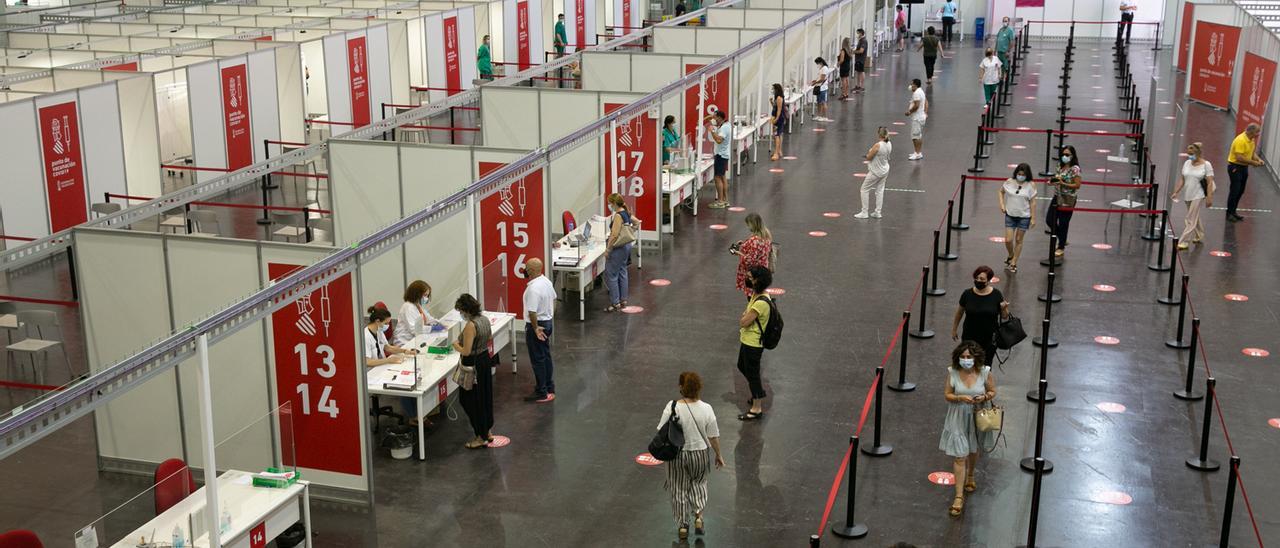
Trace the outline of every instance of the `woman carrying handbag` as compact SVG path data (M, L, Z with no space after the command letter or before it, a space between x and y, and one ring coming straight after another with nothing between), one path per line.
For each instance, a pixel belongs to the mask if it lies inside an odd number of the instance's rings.
M984 446L993 445L996 433L990 430L980 431L975 416L977 404L994 399L996 395L995 382L991 369L985 362L986 356L981 346L971 341L963 341L953 350L944 392L948 407L938 448L953 458L953 471L955 479L955 495L949 511L949 516L956 517L962 514L966 493L976 492L975 470L979 453Z
M689 514L694 516L693 524L696 534L700 535L704 533L703 511L709 499L708 485L709 475L712 465L718 469L724 466L719 441L720 434L714 411L710 404L700 400L702 381L699 375L693 372L682 372L679 376L679 391L682 398L669 403L665 408L658 425L659 431L674 411L683 432L683 447L675 459L667 462L667 476L664 486L670 495L673 516L678 526L678 536L681 541L687 540L689 530Z

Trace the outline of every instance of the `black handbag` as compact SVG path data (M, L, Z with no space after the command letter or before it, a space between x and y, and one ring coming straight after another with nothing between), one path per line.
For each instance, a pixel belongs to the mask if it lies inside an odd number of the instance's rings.
M683 449L684 441L683 430L676 412L675 400L671 400L671 413L667 420L658 431L649 444L649 453L655 458L663 462L675 460Z
M997 327L993 335L993 342L997 349L1007 350L1019 343L1027 337L1026 333L1019 318L1010 314L1007 318L1002 318L998 320Z

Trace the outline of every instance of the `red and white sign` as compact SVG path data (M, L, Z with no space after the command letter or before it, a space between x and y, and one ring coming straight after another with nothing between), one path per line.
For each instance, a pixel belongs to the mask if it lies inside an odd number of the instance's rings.
M1045 8L1045 0L1016 0L1015 7L1018 8Z
M1178 49L1177 69L1185 72L1187 68L1187 61L1189 57L1190 49L1190 36L1192 28L1192 24L1194 8L1194 4L1190 2L1185 2L1183 8Z
M364 382L364 368L358 358L355 339L359 334L354 323L351 276L347 274L319 289L300 297L288 306L273 313L271 319L278 404L290 402L293 454L284 453L284 465L361 476L363 467L361 444L360 407L358 382ZM302 267L294 264L268 263L268 277L276 281ZM281 430L286 431L290 427L282 423Z
M452 95L460 92L462 88L460 66L458 27L457 17L448 17L443 19L445 50L445 62L447 95Z
M516 6L517 38L517 60L520 71L531 67L530 60L529 9L528 1L517 1Z
M348 39L347 43L349 79L352 119L353 127L358 128L367 125L370 121L370 109L369 84L367 76L368 60L365 36Z
M265 522L258 524L251 529L249 536L250 544L250 548L265 548L267 542L266 535Z
M485 276L484 296L486 303L499 303L499 311L512 312L523 318L522 297L528 280L523 272L527 261L536 257L545 261L546 232L542 172L539 170L510 185L482 199L480 203L480 227L481 265L489 265L497 260L502 277ZM498 162L479 162L478 171L481 177L506 165ZM506 284L505 295L499 295L500 301L494 299L494 292L501 292L500 283Z
M1276 73L1277 65L1275 61L1257 55L1247 51L1244 58L1239 100L1237 102L1236 135L1242 132L1249 123L1261 124L1267 108Z
M585 24L586 18L585 9L586 11L586 4L585 0L574 0L574 11L575 43L574 51L582 50L583 44L588 43Z
M620 0L622 9L621 9L623 20L621 32L622 35L630 34L634 30L630 27L636 26L633 24L632 11L632 0Z
M652 456L651 454L646 452L638 455L633 460L638 464L645 466L657 466L662 464L664 462Z
M1190 98L1220 108L1225 109L1229 107L1231 84L1241 28L1204 21L1199 21L1196 27L1190 75L1191 83Z
M251 164L253 160L253 152L247 71L245 64L221 68L221 92L223 104L224 124L224 134L226 147L227 169L237 170Z
M79 224L88 220L85 182L79 133L77 105L75 100L39 108L38 113L51 232L56 232Z
M124 72L138 71L139 67L138 62L125 62L119 64L102 67L101 70L108 71L126 71Z
M729 115L729 102L730 88L729 69L725 68L718 73L707 77L705 94L701 88L701 84L695 84L685 90L685 134L696 140L699 125L705 125L704 118L718 111L722 111ZM704 64L685 64L685 76L702 68ZM703 134L704 142L713 141L710 136ZM694 148L702 150L700 145Z
M658 173L659 133L658 122L644 113L626 122L620 122L613 138L606 138L604 148L605 173L603 194L605 199L604 209L607 213L607 196L613 192L623 196L642 229L658 230L661 189ZM607 115L625 106L625 103L605 103L603 112ZM615 141L618 148L614 152Z

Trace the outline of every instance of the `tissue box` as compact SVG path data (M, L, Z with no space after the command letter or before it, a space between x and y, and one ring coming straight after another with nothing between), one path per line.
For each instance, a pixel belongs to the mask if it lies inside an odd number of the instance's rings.
M252 481L252 485L256 487L281 488L287 487L295 483L300 477L300 473L295 471L279 469L273 467L269 467L262 473L269 474L283 474L292 472L292 476L288 478L284 478L268 476L264 476L260 474L253 474Z

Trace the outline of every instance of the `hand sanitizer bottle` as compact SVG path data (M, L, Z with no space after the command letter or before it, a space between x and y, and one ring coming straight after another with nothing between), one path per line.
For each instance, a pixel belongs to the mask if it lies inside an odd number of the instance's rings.
M185 537L180 525L175 525L174 529L172 533L171 543L174 548L183 548L185 544Z
M228 509L224 507L221 512L219 528L219 533L224 534L230 529L232 518L230 513Z

